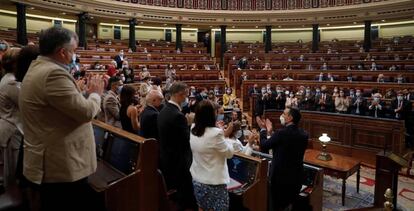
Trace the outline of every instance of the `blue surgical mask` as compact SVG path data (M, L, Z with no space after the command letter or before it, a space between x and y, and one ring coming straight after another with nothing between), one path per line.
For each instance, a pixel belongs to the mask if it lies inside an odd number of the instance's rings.
M181 108L183 108L187 106L188 106L189 100L187 96L185 100L185 101L181 103Z
M224 114L218 114L216 118L216 121L223 121L224 119Z
M118 94L122 94L121 93L123 86L118 86L117 91Z

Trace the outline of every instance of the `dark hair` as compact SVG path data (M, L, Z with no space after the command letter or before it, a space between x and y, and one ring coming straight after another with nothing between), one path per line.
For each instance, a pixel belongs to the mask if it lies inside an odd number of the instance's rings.
M120 100L121 106L127 106L132 105L135 101L135 97L136 89L135 91L134 87L128 85L124 85L126 86L123 86L122 91L121 89Z
M157 77L156 77L152 79L153 84L157 86L161 85L162 83L161 79Z
M17 63L15 77L16 77L16 81L22 82L24 77L26 74L29 68L32 61L36 59L39 54L39 50L38 46L27 46L23 48L22 48L17 58Z
M43 55L49 55L54 53L60 48L64 47L64 45L70 43L71 39L73 38L76 40L78 40L77 34L72 31L62 27L52 27L45 30L42 30L39 37L39 44L40 54Z
M112 84L121 80L119 76L115 76L111 77L108 81L107 90L111 90L112 86Z
M195 126L191 129L192 134L198 137L200 137L204 134L206 127L215 127L216 120L215 109L211 101L207 100L203 100L197 104L195 111L195 115L194 120Z
M18 55L20 54L21 48L13 47L14 48L9 48L4 54L1 60L2 68L4 69L5 73L15 73L16 69Z
M241 129L241 122L239 121L234 121L233 124L233 128L229 136L231 138L235 138L236 133Z
M188 87L184 82L180 82L176 81L178 82L174 82L169 89L169 92L171 95L172 96L180 92L184 91L188 89Z
M296 123L296 126L299 122L301 118L301 114L299 109L295 108L289 108L289 115L292 116L293 120L292 120L295 125Z

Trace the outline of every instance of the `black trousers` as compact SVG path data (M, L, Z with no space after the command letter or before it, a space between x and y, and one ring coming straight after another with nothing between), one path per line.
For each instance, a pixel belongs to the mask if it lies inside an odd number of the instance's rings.
M29 203L32 211L38 210L45 211L54 211L59 210L63 211L88 210L105 210L103 203L100 203L99 196L91 188L88 183L87 178L82 179L74 182L60 183L44 183L39 185L28 181L28 187Z
M295 202L298 197L302 185L300 184L270 184L270 197L271 203L270 201L271 210L276 211L281 211L285 209L290 205L294 205Z

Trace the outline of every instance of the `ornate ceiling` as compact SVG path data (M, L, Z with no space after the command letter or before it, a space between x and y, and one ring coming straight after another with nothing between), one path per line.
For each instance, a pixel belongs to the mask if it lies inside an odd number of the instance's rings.
M73 13L87 12L95 17L125 21L131 18L136 18L140 22L150 23L185 24L200 27L217 26L222 25L248 27L271 25L275 26L280 25L291 27L299 27L312 24L338 24L349 25L355 22L360 22L365 20L380 21L384 19L389 20L414 20L414 0L118 0L74 0L68 1L46 0L9 0L13 2L20 2L43 10Z

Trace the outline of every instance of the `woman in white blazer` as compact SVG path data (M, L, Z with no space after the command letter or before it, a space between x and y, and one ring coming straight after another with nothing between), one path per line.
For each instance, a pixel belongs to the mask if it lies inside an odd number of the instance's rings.
M227 164L227 159L232 157L234 151L231 142L225 140L223 130L216 127L216 112L212 103L208 100L204 100L199 102L196 108L195 113L194 123L191 129L190 138L190 144L193 155L193 161L190 170L193 178L194 192L198 205L201 210L213 210L217 211L228 210L229 204L229 198L226 186L230 181Z

